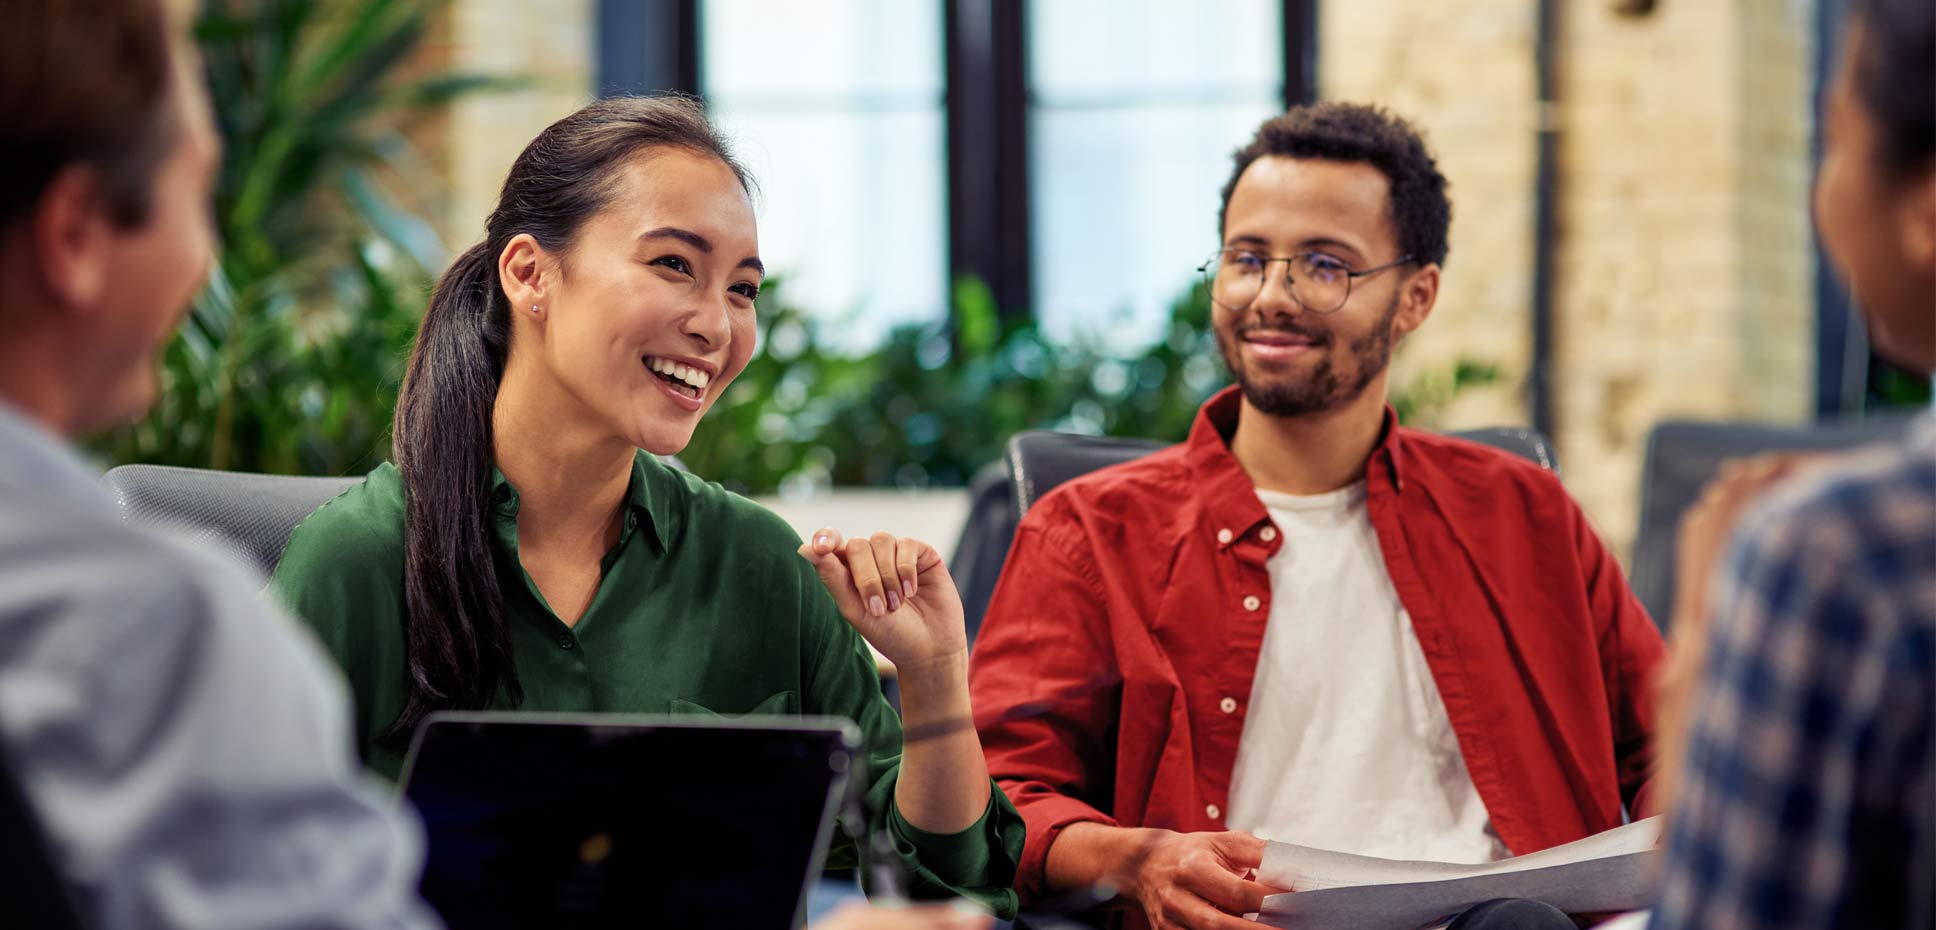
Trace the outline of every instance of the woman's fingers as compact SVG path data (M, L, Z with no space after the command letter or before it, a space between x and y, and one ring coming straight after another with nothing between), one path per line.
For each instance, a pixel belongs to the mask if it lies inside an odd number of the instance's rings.
M931 548L924 543L913 539L898 539L896 543L895 566L900 578L904 597L911 600L919 590L919 575L923 550Z
M888 532L876 532L869 540L874 560L881 574L881 581L886 601L887 612L891 613L899 609L900 604L909 595L905 580L912 576L901 572L897 553L899 540Z
M841 557L840 551L829 547L830 540L839 540L839 534L833 533L825 540L818 532L810 541L799 547L798 551L814 568L822 583L829 591L843 616L856 618L866 614L866 606L858 594L851 573Z
M853 578L853 584L869 614L876 617L883 616L888 612L886 594L881 571L875 559L873 543L867 539L856 538L847 541L844 548L847 567Z
M830 528L822 528L814 534L807 545L812 551L815 556L839 552L842 548L843 540L842 534L837 530Z
M921 590L921 575L944 565L939 553L928 543L880 531L866 538L847 538L831 527L816 531L798 551L813 564L848 616L885 616L898 610Z

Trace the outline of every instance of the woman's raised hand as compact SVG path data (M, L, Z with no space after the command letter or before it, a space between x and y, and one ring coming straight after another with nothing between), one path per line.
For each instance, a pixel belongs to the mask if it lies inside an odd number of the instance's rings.
M821 529L797 551L813 565L847 621L905 675L918 673L937 662L957 662L965 657L964 610L957 590L939 554L927 543L882 532L866 538L844 539L837 530Z

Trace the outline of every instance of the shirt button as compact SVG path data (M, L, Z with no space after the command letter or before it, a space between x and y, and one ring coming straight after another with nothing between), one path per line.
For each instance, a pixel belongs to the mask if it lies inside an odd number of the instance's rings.
M1227 544L1231 542L1233 538L1232 531L1227 528L1223 528L1218 530L1217 539L1220 544Z
M1211 804L1206 807L1206 813L1210 819L1214 820L1220 818L1221 814L1220 808L1216 804Z
M568 650L574 648L575 644L574 638L568 634L559 636L558 643L561 649Z
M1219 704L1220 710L1226 715L1235 713L1238 704L1234 698L1226 696L1222 698Z
M1277 537L1277 532L1274 527L1267 526L1260 531L1260 538L1265 542L1273 541Z
M1259 609L1261 605L1261 599L1254 595L1250 595L1243 598L1243 606L1248 611L1255 611Z

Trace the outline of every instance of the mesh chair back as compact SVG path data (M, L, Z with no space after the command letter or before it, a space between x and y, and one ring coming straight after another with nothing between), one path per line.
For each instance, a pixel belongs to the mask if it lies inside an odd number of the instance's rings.
M177 526L202 541L221 544L241 552L266 575L273 570L295 526L315 509L362 481L362 477L299 477L230 472L152 465L125 465L110 470L104 479L119 503L125 520Z

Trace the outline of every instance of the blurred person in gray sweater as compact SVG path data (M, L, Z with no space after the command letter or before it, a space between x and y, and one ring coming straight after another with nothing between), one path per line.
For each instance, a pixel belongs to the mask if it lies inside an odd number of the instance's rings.
M94 928L428 928L439 922L417 896L423 841L411 814L365 777L353 753L344 686L314 643L258 593L263 581L251 570L167 533L128 525L72 440L139 417L157 396L159 354L205 279L213 247L209 198L221 152L184 9L159 0L0 0L0 758L38 824L73 916Z

